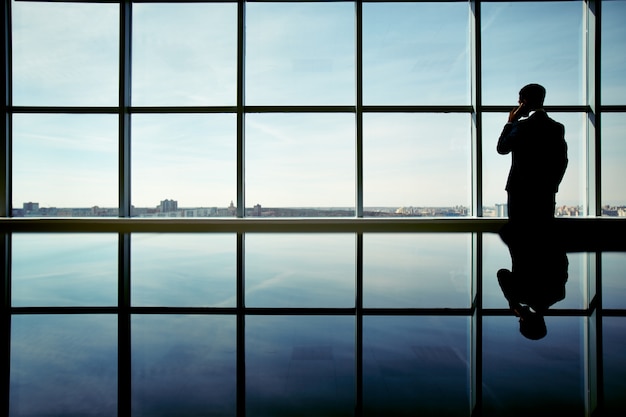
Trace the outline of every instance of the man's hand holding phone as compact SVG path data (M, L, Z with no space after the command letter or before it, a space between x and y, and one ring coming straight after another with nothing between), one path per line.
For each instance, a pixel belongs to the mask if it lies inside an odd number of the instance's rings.
M521 117L526 116L527 114L525 107L525 103L521 103L519 106L510 111L508 121L511 123L518 121Z

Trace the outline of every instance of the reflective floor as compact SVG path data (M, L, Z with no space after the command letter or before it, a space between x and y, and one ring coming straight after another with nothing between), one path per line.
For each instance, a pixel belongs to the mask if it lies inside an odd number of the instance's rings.
M101 235L66 240L56 235L39 236L41 254L35 255L29 236L14 236L8 379L8 416L157 416L472 416L585 416L602 409L607 416L626 416L626 252L565 252L566 278L545 310L501 277L502 268L521 275L524 255L511 249L498 235L482 235L481 280L473 279L472 236L363 236L362 290L346 277L355 274L354 236L253 236L246 243L246 290L224 277L233 275L233 251L223 249L233 236L211 240L204 236L136 236L131 305L126 311L115 305L115 287L116 262L107 251L117 240ZM528 305L542 317L543 333L531 338L521 327L531 320L523 308ZM538 253L533 270L544 286L551 279L539 271L548 269L552 277L561 275ZM237 292L244 294L251 305L237 305ZM228 267L215 260L216 253L228 261ZM92 257L73 253L93 249ZM167 250L174 240L178 249Z

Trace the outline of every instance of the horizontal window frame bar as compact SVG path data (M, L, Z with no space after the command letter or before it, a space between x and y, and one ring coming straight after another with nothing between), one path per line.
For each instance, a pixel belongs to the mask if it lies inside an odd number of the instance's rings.
M91 307L57 306L49 307L10 307L10 315L59 315L63 314L72 315L83 315L87 314L100 315L112 315L128 313L132 315L232 315L243 314L247 316L354 316L358 315L367 316L465 316L470 317L474 315L474 308L431 308L427 307L401 308L382 308L366 307L359 309L352 307L343 308L305 307L244 307L240 309L236 307L154 307L132 306L127 310L114 306ZM550 309L543 315L553 317L590 317L593 313L593 309L585 308L578 309L570 308L568 309ZM481 316L500 317L513 316L514 314L510 309L502 308L481 308ZM626 317L626 309L602 309L602 317Z
M498 233L507 222L508 218L488 217L437 217L421 218L417 217L395 218L359 218L355 217L337 218L278 218L274 217L260 218L256 217L234 218L141 218L96 217L79 218L6 217L0 219L0 230L4 233L195 233L431 233ZM584 232L594 230L610 230L617 236L626 231L626 218L614 217L574 217L572 218L555 218L555 225L563 230L567 230L572 227Z
M399 233L450 232L455 233L498 232L508 219L503 218L407 218L395 219L361 218L259 218L252 217L242 218L191 218L187 219L173 218L154 219L147 218L35 218L14 217L0 219L0 228L5 233L164 233Z
M187 113L236 113L240 112L249 113L357 113L357 106L352 105L247 105L240 108L234 104L233 106L131 106L127 107L111 106L7 106L7 113L19 114L56 113L83 114L117 114L121 113L140 114ZM362 105L359 110L363 113L475 113L478 111L471 105ZM554 105L543 107L548 111L557 112L588 113L592 112L590 105ZM494 113L509 112L513 107L504 105L482 105L479 111L485 113ZM600 112L626 112L626 105L609 105L601 107Z

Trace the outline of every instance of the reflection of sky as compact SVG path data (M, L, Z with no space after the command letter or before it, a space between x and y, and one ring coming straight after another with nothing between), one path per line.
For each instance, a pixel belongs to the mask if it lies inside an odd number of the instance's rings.
M355 104L354 4L346 2L301 3L246 3L246 103L255 105L330 104ZM13 2L13 103L17 105L117 105L118 96L118 6L113 4ZM471 16L467 3L380 3L363 3L363 95L365 104L469 104L468 22ZM133 47L132 100L134 105L234 105L236 101L236 4L133 4ZM583 103L583 2L487 2L482 5L483 104L515 105L519 88L527 82L541 82L548 88L547 104L570 105ZM354 153L354 122L328 124L328 116L317 114L287 130L288 119L249 114L246 171L247 205L282 206L354 206ZM16 116L14 204L17 208L29 200L48 206L117 206L116 124L81 127L78 116L43 119L29 127L36 116L28 116L24 123ZM236 128L234 124L194 121L182 128L157 116L133 117L140 155L133 155L133 205L155 207L162 198L178 199L180 206L226 206L237 192L234 180ZM382 141L419 134L425 138L448 136L432 156L419 152L412 163L426 170L429 157L438 160L428 167L431 181L421 181L422 171L396 171L396 167L375 164L368 148L364 148L364 173L381 172L364 184L364 200L374 205L468 205L467 181L456 182L444 196L438 179L446 182L453 164L467 178L471 169L449 154L449 143L456 143L464 161L469 160L469 129L464 116L435 125L426 118L400 129L387 119L375 126L369 120L363 135L380 132ZM623 26L621 20L625 2L603 2L603 102L618 104L624 88ZM63 155L48 149L46 143L29 140L41 130L53 132L56 140L81 134L83 147L66 150L64 155L93 168L83 171L74 163L62 164ZM568 176L562 190L563 203L580 202L580 174ZM500 185L487 178L484 204L504 202ZM278 145L266 149L274 154L273 160L260 161L259 132ZM623 192L608 179L603 182L608 202L623 202ZM617 157L602 160L611 179L624 154L608 151ZM489 128L489 137L497 135L505 119L505 114ZM108 137L114 134L106 152L93 137ZM567 121L566 132L577 132L579 121ZM419 175L419 186L411 186L410 176ZM67 176L69 187L62 189L48 184L62 184ZM279 146L281 137L298 146ZM175 144L173 150L162 148L169 139ZM39 161L38 149L52 161ZM442 134L442 124L452 129ZM67 131L69 122L77 132ZM573 169L582 168L582 159Z
M118 234L96 234L92 235L80 234L12 234L11 276L12 280L12 305L17 306L110 306L117 305L117 277L118 271L117 248Z
M11 377L9 415L24 416L59 415L110 416L117 414L117 317L112 315L19 315L12 317L11 330Z
M484 317L483 322L483 352L482 367L483 389L483 407L487 415L523 416L527 415L544 414L546 410L557 410L568 415L584 415L585 396L584 376L586 372L585 368L583 335L585 318L577 317L548 317L546 321L548 332L547 336L539 342L527 339L520 335L518 321L516 317Z
M195 307L233 307L236 303L235 287L236 283L236 246L235 235L219 234L133 234L131 242L132 253L131 268L131 304L137 306L157 306L161 305Z

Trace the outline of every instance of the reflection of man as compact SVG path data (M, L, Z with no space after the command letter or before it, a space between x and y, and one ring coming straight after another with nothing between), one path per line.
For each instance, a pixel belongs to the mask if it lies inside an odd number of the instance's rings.
M497 145L497 153L504 154L512 153L512 162L506 186L508 194L508 216L511 221L529 218L524 213L530 213L535 220L544 221L554 219L555 196L568 164L567 147L564 137L564 126L549 117L543 108L546 91L544 87L538 84L528 84L519 91L519 106L510 112L508 122L504 127Z
M519 319L520 331L525 337L534 340L543 338L547 333L544 316L548 309L554 304L565 298L565 288L568 277L568 269L569 263L563 242L554 233L552 229L544 230L536 236L532 236L532 232L526 227L519 227L511 223L503 228L500 234L509 249L512 262L512 270L500 269L497 274L498 281L504 295L507 300L512 311Z

